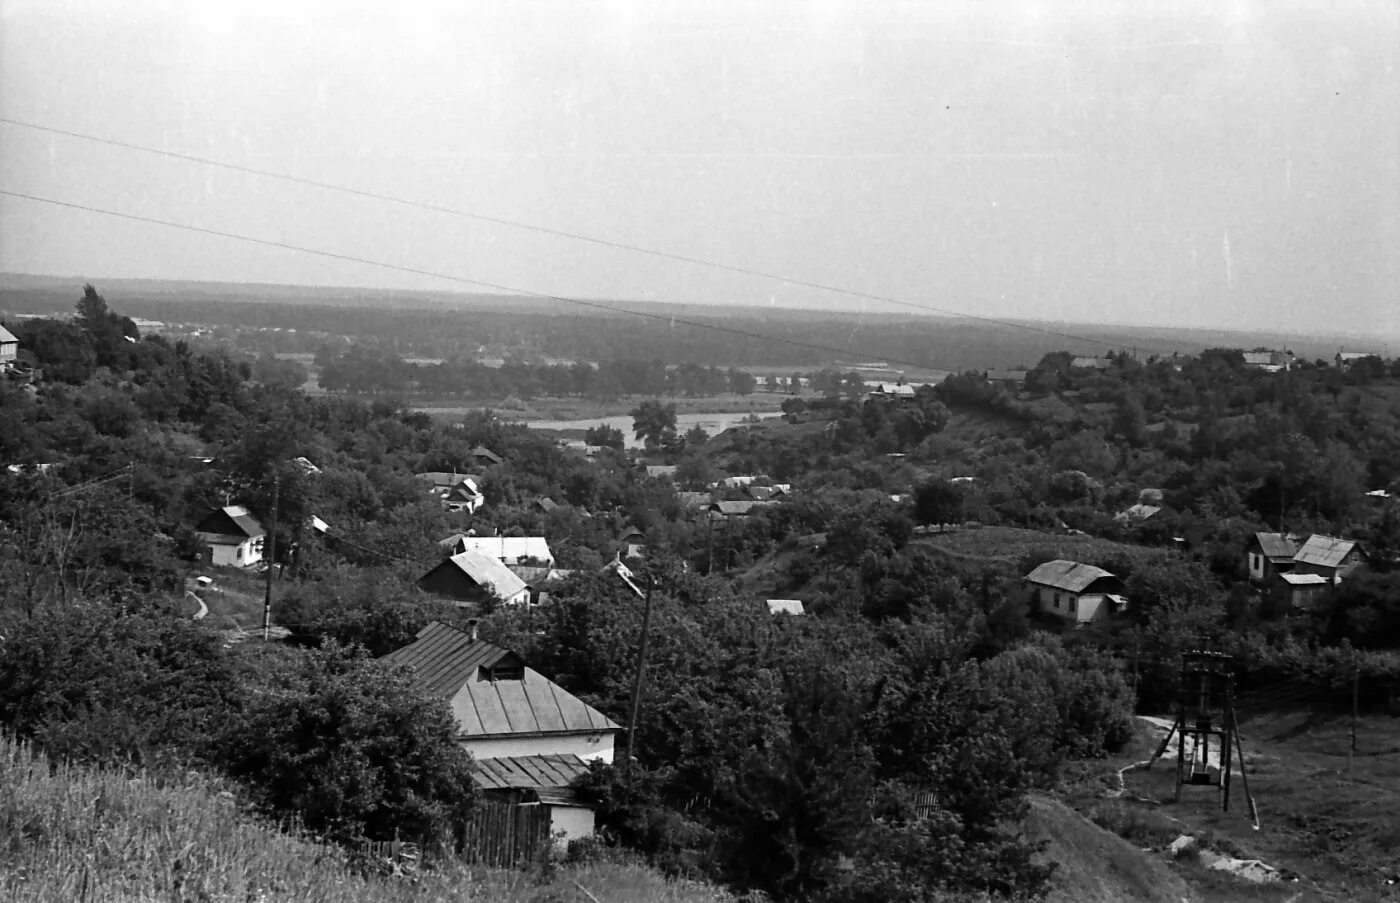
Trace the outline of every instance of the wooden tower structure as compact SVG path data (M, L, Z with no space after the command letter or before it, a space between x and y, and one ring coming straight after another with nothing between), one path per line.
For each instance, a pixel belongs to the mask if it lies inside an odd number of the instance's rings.
M1148 767L1167 752L1174 736L1178 739L1175 799L1180 802L1183 786L1207 786L1217 788L1223 810L1228 812L1232 776L1237 761L1239 775L1250 816L1255 828L1259 827L1257 808L1253 797L1249 792L1235 709L1233 655L1205 650L1192 650L1182 653L1180 682L1174 724L1148 763Z

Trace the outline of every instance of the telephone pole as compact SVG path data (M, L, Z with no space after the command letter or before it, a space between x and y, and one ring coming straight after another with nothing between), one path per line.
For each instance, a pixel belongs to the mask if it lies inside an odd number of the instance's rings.
M274 490L267 546L268 551L266 569L264 610L263 619L263 639L266 643L270 638L270 624L272 601L273 568L275 560L276 542L277 518L280 499L280 475L274 470Z

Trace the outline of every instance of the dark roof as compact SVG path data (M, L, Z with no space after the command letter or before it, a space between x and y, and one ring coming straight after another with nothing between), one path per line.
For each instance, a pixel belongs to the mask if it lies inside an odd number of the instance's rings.
M1081 593L1096 581L1103 578L1117 578L1112 573L1097 567L1067 560L1053 560L1040 565L1025 577L1026 581L1076 593Z
M774 502L766 500L731 500L714 502L709 506L711 511L727 516L745 516L755 509L771 506Z
M246 538L256 538L266 535L263 527L251 514L246 507L239 505L232 505L221 508L209 513L196 528L196 532L235 536L241 535Z
M573 575L573 570L550 567L515 565L507 565L508 569L522 579L529 586L537 589L547 584L559 582Z
M473 777L478 786L486 790L523 789L554 789L567 788L580 776L589 770L588 764L576 755L558 754L487 759L476 759L476 772Z
M1319 534L1312 534L1293 558L1298 563L1326 567L1338 567L1349 554L1355 549L1362 552L1355 541L1336 538Z
M386 662L408 665L413 670L415 683L438 696L447 696L463 737L612 732L622 730L619 725L528 666L511 652L435 621L421 632L415 642L382 658ZM511 679L488 679L479 670L503 665L522 667L522 677Z
M1259 547L1263 555L1276 561L1283 561L1292 560L1297 553L1298 547L1295 540L1280 533L1255 532L1254 541Z
M503 458L483 446L478 445L471 450L471 455L475 458L483 458L489 461L493 464L499 464L503 462Z
M470 478L472 474L450 472L424 472L413 475L418 479L428 482L435 488L444 490L449 489L464 480Z
M467 680L476 677L479 667L491 667L507 659L518 660L516 656L508 650L481 639L473 639L465 632L436 621L421 629L413 643L385 655L381 660L389 663L409 666L414 672L414 682L434 695L449 695L455 693Z

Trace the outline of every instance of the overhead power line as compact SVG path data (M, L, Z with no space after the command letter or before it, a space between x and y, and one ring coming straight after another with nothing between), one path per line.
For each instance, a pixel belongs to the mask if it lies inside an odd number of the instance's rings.
M816 290L918 310L939 315L972 320L1111 348L1120 347L1121 343L1046 328L1027 323L932 306L889 296L778 274L756 269L510 219L359 188L232 163L222 160L153 147L1 116L0 124L23 128L232 171L473 220L599 246Z
M138 222L307 254L515 294L696 328L709 330L766 342L773 342L845 356L862 356L879 359L913 368L928 369L926 364L898 359L869 351L831 346L764 334L717 324L700 322L670 315L623 308L595 301L550 294L449 274L251 236L49 198L0 188L1 195Z

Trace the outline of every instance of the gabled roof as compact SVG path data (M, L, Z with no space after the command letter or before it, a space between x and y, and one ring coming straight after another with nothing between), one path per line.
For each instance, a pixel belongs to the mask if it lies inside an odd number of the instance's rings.
M458 548L488 556L498 560L530 558L546 562L553 562L554 558L544 537L533 537L473 536L459 532L438 542L441 547Z
M880 382L876 382L872 388L869 394L876 394L898 396L906 396L911 397L915 395L915 390L913 386L906 384L899 384Z
M805 613L804 606L801 600L781 599L769 599L766 604L769 614L780 614L801 615Z
M1152 505L1142 504L1135 504L1126 509L1115 516L1115 520L1124 521L1133 520L1138 521L1145 520L1160 512L1161 507Z
M678 500L683 507L688 508L700 508L708 506L712 500L711 492L682 491L676 493Z
M1280 533L1255 532L1254 541L1259 547L1263 555L1275 561L1289 561L1293 560L1299 549L1295 540Z
M537 499L535 504L543 511L547 513L555 510L559 508L559 504L549 497L542 497Z
M503 458L483 446L479 445L470 450L472 457L485 459L493 464L499 464L503 463Z
M1097 580L1104 578L1117 578L1111 573L1101 568L1072 561L1059 559L1047 562L1039 566L1024 578L1028 582L1076 593L1082 592Z
M240 535L248 539L257 538L265 535L264 529L246 507L239 505L229 505L208 514L196 528L196 532L236 536Z
M519 576L512 572L498 559L469 550L454 555L438 567L448 566L457 568L476 585L489 590L503 600L510 600L528 587Z
M774 504L771 500L766 501L752 500L716 501L709 506L711 511L726 516L743 516L748 514L756 508L768 507Z
M2 325L0 325L0 344L17 343L18 339Z
M559 754L485 759L476 760L476 770L473 777L478 786L486 790L525 789L533 790L567 788L580 776L588 772L589 764L576 755Z
M603 572L615 572L625 585L640 598L646 594L637 581L635 575L618 557L603 566Z
M1293 557L1296 563L1325 567L1338 567L1347 556L1355 549L1364 554L1355 541L1337 538L1313 533Z
M446 490L471 477L470 474L451 472L424 472L413 475L417 478L431 484L435 489Z
M452 695L469 679L476 677L481 667L492 667L502 662L517 663L519 658L508 650L481 639L474 639L467 633L435 620L419 631L414 642L383 656L381 660L387 663L408 666L414 671L414 684L434 695Z

